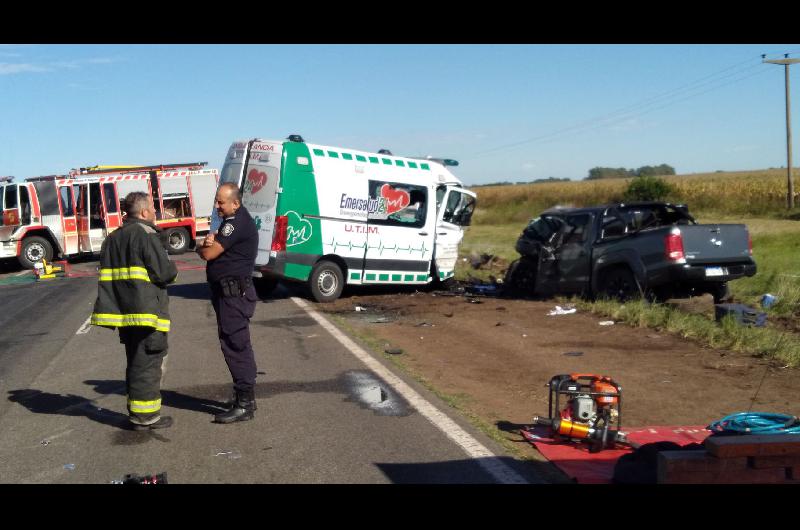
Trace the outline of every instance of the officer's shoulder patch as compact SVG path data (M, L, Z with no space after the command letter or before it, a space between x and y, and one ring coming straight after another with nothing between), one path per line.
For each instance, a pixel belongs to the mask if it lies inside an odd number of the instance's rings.
M230 223L226 223L221 229L221 232L223 236L230 236L234 230L234 226Z

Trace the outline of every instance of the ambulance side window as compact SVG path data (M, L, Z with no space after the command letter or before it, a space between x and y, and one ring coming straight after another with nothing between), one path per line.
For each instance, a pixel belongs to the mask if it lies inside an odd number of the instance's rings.
M71 187L67 186L63 186L59 188L59 197L60 199L62 212L64 217L70 217L75 215L73 203L71 193Z
M427 218L428 202L428 188L422 186L382 181L370 181L370 198L379 202L384 208L378 212L369 214L369 224L418 228L425 226Z

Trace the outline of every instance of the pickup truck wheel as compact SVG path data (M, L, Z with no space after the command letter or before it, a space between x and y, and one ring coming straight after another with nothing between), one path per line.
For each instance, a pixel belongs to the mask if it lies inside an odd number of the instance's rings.
M27 269L33 269L36 263L41 262L43 259L50 262L53 256L53 248L49 241L44 238L37 236L31 236L23 239L21 250L18 260L21 266Z
M506 273L504 280L503 289L505 294L534 294L535 290L536 270L536 262L523 257L511 263Z
M189 246L189 234L185 228L172 228L167 231L166 235L167 245L168 254L183 254Z
M259 298L263 299L268 298L277 286L278 280L274 278L260 278L252 277L253 285L257 294Z
M344 277L339 266L330 261L320 261L314 267L309 278L309 286L312 295L317 302L324 303L332 302L339 298L343 289L344 283Z
M616 267L604 273L602 277L601 289L601 297L611 299L622 301L638 298L641 294L635 278L631 270L625 267Z

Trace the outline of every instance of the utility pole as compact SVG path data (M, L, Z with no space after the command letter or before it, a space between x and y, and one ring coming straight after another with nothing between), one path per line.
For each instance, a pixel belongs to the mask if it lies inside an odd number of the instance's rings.
M762 63L780 64L785 66L785 87L786 109L787 152L787 183L788 187L787 196L787 207L791 210L794 206L794 192L792 174L792 163L791 128L790 111L791 107L790 102L789 79L789 66L800 62L800 59L788 59L789 54L785 54L785 58L776 60L765 60L766 55L762 55Z

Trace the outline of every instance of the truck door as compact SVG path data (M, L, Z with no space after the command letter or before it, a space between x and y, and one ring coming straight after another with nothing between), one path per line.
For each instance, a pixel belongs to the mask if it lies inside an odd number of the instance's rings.
M253 141L250 146L240 188L242 192L242 205L248 210L255 222L259 236L258 252L256 260L256 264L267 264L269 260L274 230L283 147L282 143ZM287 247L292 246L292 242L287 240Z
M476 202L476 194L461 188L451 187L446 189L442 197L436 226L435 239L435 251L434 255L436 268L440 280L454 276L459 246L463 238L464 227L469 226Z
M64 250L67 255L75 254L79 252L78 236L78 226L76 216L75 202L73 194L73 188L70 184L58 187L58 194L62 223L62 229L64 244Z
M107 182L102 184L101 190L102 198L102 213L104 216L105 230L103 235L106 236L121 226L121 219L120 204L118 199L116 185L114 182Z
M73 185L73 188L76 193L76 218L78 233L78 252L91 252L91 247L89 231L89 214L88 205L89 183L82 183Z
M368 180L370 203L377 205L368 216L366 228L367 232L367 244L362 275L362 282L367 284L382 283L427 282L434 248L434 233L436 220L433 190L424 186L377 180Z
M590 287L589 283L591 268L590 237L592 225L592 216L588 213L569 215L564 217L565 224L561 228L554 252L558 274L558 280L559 292L579 292Z
M199 171L197 172L191 172L188 176L189 193L190 201L191 215L195 221L196 232L207 232L210 228L210 214L213 208L217 186L218 174L214 171Z

